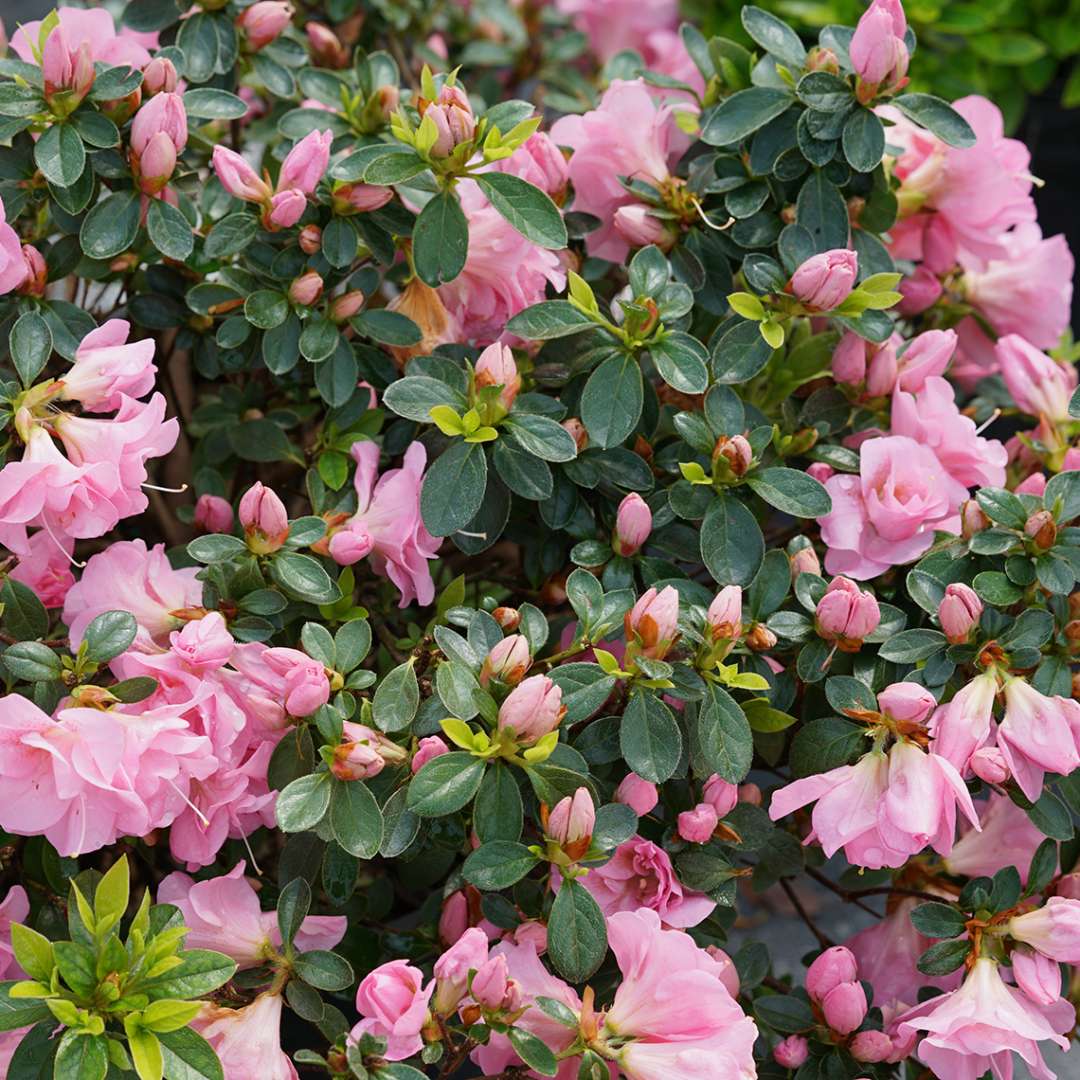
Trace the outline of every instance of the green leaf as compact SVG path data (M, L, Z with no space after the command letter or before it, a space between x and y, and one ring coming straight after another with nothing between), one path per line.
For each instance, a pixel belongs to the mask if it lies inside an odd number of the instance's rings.
M865 729L848 721L832 717L813 720L799 729L793 741L790 756L791 769L796 777L804 777L827 771L845 764L866 748Z
M702 141L713 146L728 146L738 143L788 109L794 101L790 91L771 87L752 87L737 92L726 99L706 119L700 135Z
M130 891L130 872L126 856L122 856L109 869L99 881L94 894L94 916L99 924L111 918L117 925L128 907Z
M501 890L514 884L531 871L537 864L537 857L524 845L513 841L495 840L483 844L471 853L466 860L462 869L465 879L478 888L485 891Z
M772 14L758 7L748 6L742 8L741 15L742 24L747 33L754 41L788 68L797 71L803 67L806 61L806 50L797 34L792 28Z
M796 204L796 223L809 232L814 244L814 252L820 252L848 246L849 222L847 205L839 190L826 176L824 171L816 170L800 189Z
M70 1029L65 1031L60 1041L56 1056L53 1075L56 1080L105 1080L109 1067L107 1040L104 1035L89 1035Z
M850 86L846 80L837 75L823 71L815 71L807 74L800 79L797 88L797 94L802 101L813 109L825 113L832 113L844 111L852 104L853 94Z
M228 982L236 971L238 966L229 956L211 950L189 949L180 954L182 962L165 974L141 984L140 989L148 993L152 999L172 998L188 1000L206 995Z
M916 964L919 971L927 975L936 977L946 975L957 969L964 963L971 948L971 942L965 938L940 941L933 945L922 954Z
M310 887L304 878L296 877L283 888L279 896L276 910L277 920L283 943L287 947L291 945L310 909L312 897Z
M723 586L730 584L748 586L756 574L764 556L764 540L754 515L741 501L732 495L721 494L712 501L702 523L700 536L701 554L706 567L717 583Z
M576 880L564 878L551 910L548 923L548 956L557 973L572 983L582 983L598 969L607 951L606 923L603 914L592 895Z
M186 549L189 556L199 562L209 564L225 562L247 551L246 544L238 537L225 533L203 535L189 542Z
M550 677L562 691L562 704L567 710L564 722L569 725L591 717L607 700L616 682L615 677L606 675L596 663L572 663L557 666L551 670Z
M473 799L480 785L485 769L484 762L474 758L468 752L450 752L428 761L412 779L409 785L407 805L411 811L421 817L437 817L449 814L461 809Z
M945 637L941 632L930 629L911 629L896 634L882 644L879 653L880 658L900 663L914 663L925 659L944 648L947 643Z
M270 575L279 586L295 599L314 604L332 604L341 598L341 591L317 560L309 556L295 552L279 551L269 564Z
M559 209L545 192L511 173L489 172L476 174L473 178L494 208L520 234L538 246L548 249L561 249L567 246L568 241L566 228Z
M1080 474L1073 470L1056 474L1047 483L1043 498L1043 506L1055 512L1058 521L1064 522L1080 516ZM1060 506L1057 505L1060 499Z
M95 617L87 627L84 633L80 650L84 649L86 658L97 663L105 663L127 650L134 641L138 631L138 625L134 616L128 611L107 611Z
M868 173L873 171L882 160L885 144L885 131L881 120L874 112L866 108L858 108L849 118L845 124L842 135L842 145L845 157L850 165L859 172Z
M604 449L619 445L632 433L641 416L644 400L643 380L639 364L633 356L621 352L603 361L590 375L581 396L581 418L587 429L592 444Z
M769 361L773 354L773 349L760 333L758 323L752 322L737 322L717 340L712 349L712 367L714 377L718 383L727 385L744 383L759 373Z
M1045 787L1038 800L1027 811L1030 820L1044 835L1060 841L1070 841L1074 834L1072 815L1066 806L1051 789Z
M0 1032L8 1032L35 1024L47 1018L52 1022L52 1014L46 1005L40 1000L17 998L11 998L9 992L15 981L0 982Z
M956 908L945 903L929 902L915 907L910 914L910 920L915 929L927 937L936 938L954 938L964 933L966 928L966 916Z
M156 1034L139 1027L132 1017L126 1017L125 1024L128 1046L134 1066L140 1080L162 1080L164 1065L163 1054Z
M400 788L387 799L382 809L384 824L384 834L379 853L385 858L395 858L409 848L417 836L421 823L419 817L407 809L408 788Z
M202 1036L188 1026L172 1032L159 1033L159 1041L162 1046L166 1077L170 1080L224 1080L224 1074L220 1063L212 1047Z
M238 253L248 247L260 229L257 216L246 212L237 212L228 215L216 223L207 236L203 246L203 254L209 259L223 259Z
M967 148L975 145L976 135L968 123L950 104L939 98L926 93L907 93L890 100L907 118L925 128L951 146L958 148Z
M48 324L42 316L36 312L24 312L16 321L9 334L9 349L14 366L24 388L29 388L44 368L53 350L53 338Z
M365 312L353 319L351 324L358 332L380 343L395 346L407 346L421 342L422 332L414 321L401 313L384 309L374 309Z
M740 783L749 771L753 756L753 736L745 713L723 688L710 684L705 699L700 706L697 727L697 742L707 772L717 774L729 783Z
M52 942L36 931L20 923L11 923L11 944L16 960L32 979L49 985L55 964Z
M682 740L680 728L667 705L651 692L639 691L632 695L624 713L620 727L620 748L629 767L644 779L661 784L674 774L682 754Z
M785 994L770 994L756 999L753 1006L755 1015L765 1025L782 1034L793 1034L807 1030L815 1024L814 1016L809 1003L800 996Z
M420 174L428 168L427 163L415 151L399 146L388 153L382 153L369 163L365 169L363 178L366 183L385 185L400 183Z
M192 227L180 210L161 199L151 200L147 218L147 228L150 239L159 252L171 259L184 262L194 249L194 237Z
M507 324L506 329L517 336L532 340L548 340L576 334L595 326L591 319L566 300L554 300L539 303L525 309L513 317Z
M702 394L708 387L709 380L707 366L709 355L705 347L694 337L680 330L669 333L658 342L650 346L649 352L660 376L672 388L687 394Z
M771 467L754 471L747 479L747 483L755 493L772 506L795 517L814 518L828 514L831 509L831 499L823 485L805 472L784 467Z
M457 196L452 191L445 191L432 198L422 210L415 223L412 236L414 265L420 279L432 287L454 280L464 268L468 246L468 225Z
M260 329L269 330L281 325L288 318L290 309L288 300L284 293L270 289L258 289L247 296L244 305L244 315L251 324Z
M466 527L481 509L487 487L487 459L481 443L467 443L462 440L455 442L429 466L421 489L420 508L425 527L436 537L447 536Z
M75 128L69 124L55 123L41 135L34 147L34 157L35 163L49 182L61 188L71 187L82 175L86 162L86 154L83 142Z
M468 407L467 399L458 389L439 379L424 375L405 377L392 382L383 395L382 403L398 415L420 423L431 423L431 409L441 405L449 406L461 415Z
M476 796L473 811L473 826L480 840L485 844L494 841L517 841L521 836L524 815L521 794L512 768L500 762L495 762L485 773Z
M411 659L394 668L380 681L372 702L373 719L381 730L391 732L405 730L411 724L419 706L419 689L413 663Z
M1032 895L1040 892L1046 887L1056 874L1058 865L1058 845L1054 839L1049 837L1040 843L1032 857L1027 877L1025 895Z
M314 950L297 955L293 961L294 971L307 983L315 988L331 992L340 991L349 987L355 979L352 968L346 959L329 950Z
M530 454L545 461L561 463L571 460L577 456L577 449L573 437L558 423L549 417L527 413L512 413L503 426L504 430L513 434L515 441Z
M559 1064L554 1054L540 1038L521 1027L511 1027L508 1034L510 1041L521 1060L534 1071L543 1076L555 1076L559 1068Z
M136 239L140 221L140 204L138 192L118 192L107 197L92 208L83 220L80 230L80 242L83 252L91 258L99 260L109 259L129 249Z
M183 103L189 118L204 120L225 120L242 119L248 112L248 105L238 96L225 90L213 88L194 88L186 91L183 95Z
M48 630L49 622L48 612L35 594L25 585L8 576L0 587L0 599L2 622L7 631L18 640L22 641L43 637Z
M304 832L312 829L323 820L329 806L331 794L331 776L324 772L300 777L288 784L278 797L276 804L276 817L279 827L286 832Z
M383 835L383 820L379 804L363 780L347 781L334 780L330 807L330 819L335 838L344 850L359 858L372 859L379 850Z

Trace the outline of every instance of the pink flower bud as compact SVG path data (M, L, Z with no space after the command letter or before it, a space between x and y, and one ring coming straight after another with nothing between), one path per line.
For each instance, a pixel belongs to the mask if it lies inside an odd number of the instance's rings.
M195 506L193 518L193 524L208 533L226 533L231 531L233 523L233 511L229 502L223 498L212 494L204 494L198 498Z
M820 483L824 484L835 474L835 470L825 462L814 462L809 465L806 470L807 474ZM817 573L820 573L820 569Z
M857 977L857 964L853 953L844 946L834 946L823 951L812 963L808 969L805 982L807 991L813 1001L821 1004L829 992L839 985L855 981Z
M450 751L443 740L437 736L428 736L420 740L410 763L411 772L415 774L429 761Z
M1045 492L1047 481L1046 475L1041 472L1033 472L1012 489L1017 494L1029 494L1041 499ZM1063 468L1062 471L1070 471Z
M394 192L390 187L360 183L347 183L336 187L333 193L333 207L338 214L347 214L377 210L392 200Z
M460 86L443 84L435 101L421 104L420 112L423 118L430 116L437 132L437 138L431 150L432 156L438 158L447 157L461 144L471 142L475 134L476 123L468 97Z
M633 203L618 208L614 214L613 223L617 233L630 246L636 248L655 245L665 252L675 244L676 235L665 223L649 212L649 208L641 204Z
M1024 527L1024 532L1033 542L1036 548L1045 551L1054 546L1057 538L1057 526L1052 514L1047 510L1039 510L1032 514L1027 520Z
M742 588L737 585L729 585L722 588L710 604L706 614L706 623L713 641L738 639L742 631Z
M362 310L365 302L365 294L360 290L351 290L331 300L329 311L330 319L336 323L342 323L353 317Z
M1030 949L1021 947L1013 950L1010 957L1013 975L1020 990L1032 1001L1044 1007L1053 1005L1061 998L1062 983L1061 970L1058 962Z
M258 51L276 39L290 24L294 11L292 4L281 0L259 0L255 4L245 9L237 19L237 25L243 29L249 46L253 51Z
M779 1042L773 1049L773 1055L775 1062L783 1068L792 1069L797 1069L807 1061L809 1054L808 1042L805 1037L798 1035L790 1035Z
M523 635L513 634L498 642L484 659L479 675L479 683L486 688L492 679L496 679L510 686L516 686L522 680L532 663L532 659L528 641Z
M26 275L16 290L21 295L40 297L44 295L48 280L48 269L44 258L38 249L28 244L22 244L22 255L26 270Z
M271 191L268 185L254 170L242 156L220 144L216 144L212 156L212 166L221 184L229 194L246 201L261 202L270 199Z
M677 624L679 608L679 594L673 586L666 586L659 594L655 588L649 588L638 600L624 618L624 627L628 645L628 654L633 649L640 654L653 659L663 659L677 636Z
M566 157L551 137L543 132L536 132L526 140L511 157L492 163L492 170L514 173L545 192L557 203L561 204L569 181L569 171Z
M550 732L557 729L565 712L561 702L561 688L545 675L536 675L526 679L518 685L502 703L498 716L498 729L512 734L519 745L530 746Z
M70 114L86 96L92 86L95 74L90 42L82 41L74 48L61 24L57 24L51 31L46 39L42 52L42 69L45 97L54 110L66 115Z
M132 150L141 157L146 151L149 143L156 134L163 133L168 137L176 153L181 152L186 145L188 134L186 110L181 96L174 93L161 93L151 98L136 114L132 123L130 138Z
M983 610L983 603L973 589L963 583L953 583L946 587L944 596L939 605L938 616L943 631L951 644L967 643L973 629L977 626Z
M855 1035L850 1045L850 1051L855 1060L866 1063L876 1063L888 1060L893 1050L892 1040L884 1032L875 1030L861 1031Z
M296 189L310 196L325 173L328 166L333 134L330 130L320 132L313 130L297 143L288 153L281 166L277 187L281 191Z
M867 343L852 331L846 331L832 354L832 373L836 381L858 387L865 381L867 365Z
M560 846L571 859L581 858L589 848L595 823L595 808L589 790L581 786L572 796L563 797L549 813L545 830L546 835Z
M932 307L942 295L943 287L937 275L926 266L917 266L914 273L902 279L897 288L903 298L897 306L897 310L903 315L909 317L920 314Z
M155 195L165 187L172 176L175 169L177 158L175 147L169 137L164 132L159 132L152 136L138 162L139 184L140 190L147 195Z
M717 440L712 453L712 460L715 465L722 458L733 475L739 477L745 475L753 460L753 450L748 440L742 435L729 436L722 436Z
M843 651L858 651L864 638L876 629L880 621L880 612L877 601L871 593L862 591L854 582L844 576L837 576L830 583L816 610L816 622L819 635L827 641L835 641Z
M850 1034L860 1026L868 1010L865 992L860 982L842 982L827 993L821 1003L826 1022L833 1031L843 1035Z
M242 497L239 506L239 520L245 531L249 548L258 554L268 554L279 549L287 538L289 529L288 516L284 505L276 494L260 482L256 482Z
M1061 472L1076 471L1080 471L1080 447L1070 447L1066 452L1062 463Z
M203 617L187 623L182 630L170 632L170 644L173 654L184 662L191 669L202 672L218 669L228 662L235 648L235 642L227 628L225 620L219 612L210 612Z
M740 991L740 981L738 971L730 956L722 949L717 946L711 945L704 949L716 963L715 973L732 998L738 998Z
M982 747L974 752L968 760L968 765L973 773L985 782L995 784L1004 784L1011 774L1005 757L997 747Z
M703 800L712 806L719 818L724 818L731 812L738 801L739 797L737 786L726 781L717 774L712 774L704 784L703 793Z
M711 839L718 823L718 816L716 808L707 801L697 805L694 809L680 813L677 820L678 835L688 843L705 844Z
M589 445L588 433L580 419L572 417L563 421L561 425L571 436L574 440L578 453L584 451Z
M264 226L270 231L291 227L296 224L306 209L307 199L303 192L297 189L289 189L274 194L271 198L262 217Z
M302 717L310 715L329 700L330 686L324 665L299 650L283 647L268 648L260 654L261 660L271 674L282 680L280 695L286 710L291 716ZM347 730L351 725L345 724Z
M1051 422L1065 420L1068 416L1068 407L1071 396L1077 385L1077 369L1071 364L1059 363L1037 349L1017 334L1010 334L998 339L996 354L1007 389L1018 407L1031 416L1044 417Z
M890 395L895 387L899 368L895 349L889 342L874 351L867 368L866 393L871 397L881 397Z
M334 748L331 771L339 780L348 781L371 778L381 772L387 763L399 764L408 756L405 750L368 726L347 721L343 725L343 742Z
M762 791L758 785L752 782L738 785L738 801L750 805L761 806L763 801Z
M506 955L501 954L491 957L482 964L472 982L471 995L478 1005L485 1009L495 1012L512 1008L514 1000L514 982L510 979Z
M990 522L981 508L973 498L963 502L961 506L961 512L962 534L963 538L968 539L989 527Z
M813 311L830 311L840 306L854 288L858 269L857 253L848 249L834 249L808 258L793 274L789 287L791 292L804 306Z
M636 554L647 540L652 528L652 514L648 505L638 493L633 492L624 497L618 508L615 530L612 540L612 548L619 556L630 557Z
M470 922L469 903L464 889L453 893L444 901L438 925L438 934L441 941L447 945L451 945L458 941L468 930Z
M491 386L501 386L498 401L504 410L509 411L513 404L521 387L521 379L512 351L508 346L495 342L485 348L481 353L475 365L475 384L478 389Z
M1080 901L1053 895L1042 907L1023 915L1015 916L1009 920L1008 930L1013 938L1032 947L1044 955L1059 962L1073 964L1080 963Z
M909 60L908 51L904 41L906 22L900 0L875 0L860 19L849 47L849 52L853 68L863 82L876 86L880 84L894 85L905 77Z
M1054 887L1054 894L1076 900L1080 900L1080 872L1071 872L1073 873L1064 874L1058 879Z
M434 999L435 1010L439 1015L446 1016L453 1012L467 992L470 972L476 973L488 960L488 943L486 934L476 926L462 931L455 939L451 947L439 957L434 966L434 974L437 984ZM461 893L455 893L450 899L461 897Z
M178 83L178 73L172 61L164 57L154 57L143 70L142 92L147 96L151 96L164 92L171 93L176 90Z
M614 801L630 806L639 817L647 815L655 808L659 800L657 788L655 784L645 780L634 773L630 773L621 782L615 792Z
M312 50L312 56L317 66L335 69L347 67L350 55L333 31L323 24L315 22L307 22L304 28Z
M892 684L881 691L877 696L878 706L881 712L894 720L922 725L937 705L935 697L927 688L912 682L901 682Z
M304 226L300 231L298 239L298 243L302 251L306 254L311 255L315 254L321 250L322 240L322 230L318 225L312 224Z
M288 297L291 303L304 307L309 307L315 304L323 293L323 279L316 271L307 271L299 277L293 280L288 291Z
M796 581L801 574L805 573L820 576L821 572L821 564L818 556L812 545L801 548L792 554L790 561L792 582Z

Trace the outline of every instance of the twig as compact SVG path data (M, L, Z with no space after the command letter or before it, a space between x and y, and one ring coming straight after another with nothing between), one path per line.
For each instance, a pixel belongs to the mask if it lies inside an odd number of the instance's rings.
M858 896L834 882L825 875L811 867L805 867L807 874L816 882L834 893L846 902L850 902L876 917L881 917L880 913L858 899Z
M813 934L822 948L830 948L834 943L824 932L819 929L810 916L797 896L793 888L785 878L780 878L779 883L798 915Z

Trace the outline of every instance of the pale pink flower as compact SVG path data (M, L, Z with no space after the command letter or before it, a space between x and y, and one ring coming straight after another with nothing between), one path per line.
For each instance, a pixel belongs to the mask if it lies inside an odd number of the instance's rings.
M632 203L618 207L613 218L615 232L631 249L654 245L666 252L673 246L677 239L677 234L644 204Z
M582 881L607 916L646 908L654 910L666 926L684 928L697 925L715 909L715 902L704 894L684 888L675 876L669 856L663 849L638 835L618 846L610 862L591 870Z
M591 839L596 817L595 808L592 797L587 788L579 787L573 796L565 796L550 811L544 833L561 846L571 858L580 858L588 849Z
M849 51L853 69L862 81L872 85L883 84L894 85L904 79L909 61L908 49L905 43L906 20L900 0L875 0L860 18L849 46Z
M718 824L718 816L716 808L707 801L699 804L690 810L679 813L677 820L677 831L680 838L689 843L702 844L709 843Z
M138 158L144 155L154 135L165 134L177 154L185 148L188 136L187 116L182 96L175 93L160 93L153 97L137 111L132 122L130 134L131 148Z
M587 35L593 53L603 63L622 50L634 50L643 56L650 36L657 31L674 31L678 29L680 18L678 0L658 0L654 3L642 4L627 0L556 0L555 6L563 14L571 17L576 28Z
M265 205L262 219L264 226L270 231L291 227L297 223L305 211L307 204L306 196L299 189L288 189L274 194Z
M480 685L486 687L493 678L511 687L517 685L525 675L532 663L529 641L521 634L513 634L504 638L495 645L484 659L478 677Z
M859 982L852 981L839 984L826 994L821 1003L826 1023L834 1031L842 1035L849 1035L860 1026L868 1010L868 1005L863 988Z
M14 885L9 889L0 905L0 979L18 978L23 971L15 959L11 944L11 923L25 923L30 910L29 899L25 889L20 885Z
M330 129L323 131L311 131L294 145L285 158L281 167L277 184L278 190L296 189L308 196L312 195L318 183L325 173L329 163L330 151L334 133Z
M470 971L476 972L488 958L488 940L485 932L475 926L465 930L434 964L434 974L437 984L433 1006L440 1015L449 1015L457 1006L466 993Z
M1068 419L1069 401L1079 382L1074 364L1058 362L1036 348L1018 334L1013 333L1000 338L997 344L997 355L1003 379L1010 394L1019 408L1030 415L1054 422Z
M1002 980L996 959L979 957L959 989L916 1006L899 1018L899 1033L926 1032L915 1051L917 1056L940 1080L976 1080L989 1070L1002 1079L1012 1075L1012 1052L1018 1053L1038 1080L1052 1080L1054 1074L1047 1069L1037 1043L1048 1040L1067 1050L1069 1043L1063 1036L1075 1023L1074 1007L1064 1000L1044 1008L1029 1000L1021 991L1007 986Z
M1027 814L1005 795L992 794L988 802L980 804L982 832L969 831L960 837L951 854L943 861L949 873L963 877L992 876L1005 866L1015 866L1025 882L1033 853L1045 837L1031 821Z
M244 31L248 44L252 50L259 50L274 41L290 24L294 11L292 4L282 0L258 0L254 4L244 10L237 19L237 23Z
M8 572L8 576L30 588L47 609L63 606L68 591L76 583L71 568L71 550L74 544L70 539L60 544L54 542L42 531L30 538L28 554L20 555L16 566Z
M797 1069L807 1061L809 1055L808 1042L803 1036L791 1035L781 1040L773 1049L773 1057L777 1064L786 1069Z
M718 774L713 774L706 780L703 790L703 800L712 806L719 818L724 818L732 811L739 800L739 788L723 779Z
M644 816L652 811L656 806L659 800L657 788L655 784L645 780L634 773L629 773L620 783L615 793L614 800L630 806L639 817Z
M510 693L499 708L497 728L501 731L509 731L519 744L528 746L557 729L566 710L561 703L562 689L545 675L536 675L525 679Z
M216 495L206 493L198 497L195 506L193 516L193 524L207 533L226 533L231 532L234 518L232 507L228 500Z
M79 581L69 590L65 600L62 617L69 630L71 645L77 649L88 624L99 614L120 607L134 614L141 634L136 643L161 641L182 622L171 612L200 605L202 596L202 583L196 579L197 568L171 569L162 544L149 549L143 540L116 541L103 551L90 557Z
M454 280L438 287L438 295L451 319L459 325L465 338L484 345L500 339L510 318L526 308L544 299L548 283L560 292L566 284L565 268L557 253L540 247L523 237L492 207L475 182L467 179L460 182L457 189L469 229L468 252L463 270Z
M861 580L872 578L899 564L912 562L926 552L933 543L935 530L959 533L959 520L953 500L957 486L931 449L906 436L888 436L868 439L860 449L860 475L836 474L825 485L833 501L830 513L819 519L822 537L828 548L825 561L827 571Z
M63 400L78 401L84 409L97 412L112 411L121 408L124 394L132 399L142 397L153 388L156 368L153 362L155 343L153 337L129 342L130 323L121 319L110 319L84 337L76 350L74 362L60 380L62 387L59 397Z
M1004 686L1005 714L997 730L997 745L1019 787L1030 800L1037 801L1042 791L1045 772L1067 775L1080 765L1080 704L1071 699L1044 696L1023 678L1009 677Z
M0 199L0 295L11 292L24 283L29 273L27 264L24 258L18 233L6 222L3 201Z
M1043 955L1057 962L1072 964L1080 963L1080 900L1057 896L1051 896L1042 907L1021 915L1012 917L1008 924L1009 934L1018 941L1030 946Z
M624 497L618 508L612 545L617 554L627 558L637 553L648 538L652 528L652 514L648 505L637 492L633 492Z
M352 1029L349 1037L355 1041L365 1033L388 1039L385 1056L388 1060L397 1061L410 1057L421 1049L423 1044L420 1033L428 1017L428 1004L435 986L434 979L424 986L422 973L402 958L381 965L369 973L360 983L356 998L356 1007L362 1018Z
M957 336L954 330L931 330L922 333L912 339L899 358L897 386L903 391L916 392L921 390L929 377L944 375L956 348Z
M613 79L596 109L579 116L564 116L553 125L550 135L556 143L574 150L568 170L574 189L573 209L600 217L601 227L587 235L586 245L590 255L619 262L627 255L630 246L615 228L614 217L619 208L639 201L624 188L619 178L636 179L660 188L670 177L670 164L685 150L686 140L676 126L672 106L657 106L645 83L640 79L629 81Z
M449 752L449 748L443 740L437 736L428 736L420 740L410 762L410 771L415 774L429 761L433 758Z
M278 495L260 482L256 482L241 498L238 508L239 523L244 529L249 547L258 554L269 554L279 549L287 539L289 528L288 514L286 508Z
M682 931L665 928L655 909L616 912L608 918L608 939L623 977L604 1020L604 1034L628 1039L617 1058L621 1073L630 1080L666 1080L678 1076L693 1076L708 1080L750 1080L757 1075L752 1053L757 1027L731 996L721 976L721 965Z
M143 70L143 82L141 88L144 97L164 92L172 93L176 90L179 82L178 73L172 61L165 57L154 57Z
M447 157L461 144L471 142L475 134L476 122L467 94L461 86L446 82L439 88L437 98L424 104L420 112L424 118L430 118L436 129L437 137L431 149L432 156Z
M819 1004L823 1002L826 996L839 985L851 982L857 978L858 970L855 956L846 946L832 946L821 952L808 967L805 981L807 992L813 1001Z
M203 672L219 668L229 661L235 647L235 642L228 630L224 618L219 612L211 611L201 618L189 622L179 631L172 631L169 639L172 650L193 670Z
M956 770L948 761L909 742L898 741L887 754L876 750L867 754L854 766L847 765L790 783L773 794L769 814L775 821L813 801L817 802L811 816L812 830L805 842L819 841L828 858L842 847L850 863L871 868L902 866L910 856L929 846L946 856L953 848L957 805L975 828L979 822L968 792Z
M369 556L375 572L388 577L401 592L401 608L415 601L425 607L434 600L434 586L428 562L436 556L440 543L427 532L420 515L419 502L427 451L421 442L412 442L405 453L402 467L385 472L376 480L380 450L371 440L353 443L351 453L357 464L354 480L358 502L357 512L329 540L329 553L339 564L349 565Z
M171 904L180 909L189 932L185 938L185 947L191 949L207 949L224 953L237 962L241 968L253 967L266 962L281 948L282 940L275 911L261 910L258 894L244 873L245 863L240 861L229 873L197 882L184 873L175 872L167 876L158 887L156 902ZM308 916L303 920L294 940L297 950L331 949L340 942L347 928L346 916Z
M906 681L892 684L877 693L877 702L880 711L892 719L909 723L922 724L937 704L934 695L926 688L918 684Z
M290 1058L281 1047L280 1036L282 1000L278 994L263 992L249 1005L239 1009L226 1009L207 1003L191 1026L210 1042L229 1080L298 1080L298 1074Z
M1022 947L1013 949L1009 956L1013 977L1017 985L1028 998L1037 1005L1052 1006L1061 996L1062 985L1061 968L1057 961L1031 949Z
M913 273L903 278L897 288L903 298L896 306L896 310L902 315L909 317L920 314L934 305L943 293L944 288L937 274L926 265L918 265Z
M218 142L214 148L212 156L212 166L221 184L229 194L246 201L263 202L269 199L272 193L269 186L242 156Z
M149 49L157 47L157 33L138 33L122 26L118 32L112 16L106 8L92 8L58 7L59 23L71 48L77 49L84 44L88 46L91 59L109 66L126 66L140 70L151 61ZM37 44L41 26L40 19L20 24L11 38L11 47L21 60L37 65L32 46Z
M289 714L298 717L308 716L328 701L330 692L329 682L324 665L299 650L283 647L268 648L260 643L253 642L237 647L232 656L231 665L256 683L270 691L273 697L281 701Z
M474 367L475 384L478 389L495 386L500 388L497 400L502 409L509 412L521 388L521 378L511 348L498 342L494 342L482 351Z
M815 626L819 635L826 640L835 641L847 650L857 649L865 638L876 629L880 621L880 608L872 592L861 590L853 581L843 576L837 576L830 582L815 611Z
M802 263L793 274L789 284L789 291L811 311L830 311L840 306L854 288L858 269L857 253L848 249L834 249L813 256Z
M958 645L967 641L973 629L977 626L983 611L983 602L971 587L961 583L952 583L947 586L938 608L938 616L941 627L950 643Z
M539 188L558 202L564 197L569 180L568 162L550 135L543 132L537 132L532 135L508 157L492 163L491 170L515 175Z
M976 677L953 696L950 701L937 709L930 721L930 731L934 738L933 752L947 758L962 776L972 754L989 741L992 731L994 702L997 691L997 678L991 671Z

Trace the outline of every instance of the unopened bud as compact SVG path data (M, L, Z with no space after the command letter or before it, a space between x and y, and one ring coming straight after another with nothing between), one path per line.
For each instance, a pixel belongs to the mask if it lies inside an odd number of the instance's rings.
M973 589L962 583L948 584L938 609L938 617L943 631L950 644L963 644L968 640L972 631L977 625L983 611L983 603Z
M763 652L772 649L777 643L777 635L761 623L755 623L745 638L745 643L752 651Z
M528 641L523 635L514 634L505 638L494 646L484 659L479 675L479 683L486 688L493 678L509 686L516 686L524 677L532 662Z
M143 76L142 89L148 97L161 92L175 92L178 82L178 74L174 64L166 57L154 57L143 70Z
M345 68L349 61L349 54L333 31L321 23L309 22L305 26L305 32L311 45L312 57L318 66L336 69Z
M792 582L796 581L801 574L805 573L820 576L821 572L821 565L818 555L812 546L808 544L794 552L790 558L791 574Z
M1046 551L1053 547L1057 538L1057 527L1052 514L1047 510L1039 510L1029 517L1024 527L1025 535L1029 537L1037 548Z
M717 441L713 450L712 459L714 466L722 457L726 462L728 468L733 476L738 477L744 476L753 461L753 451L747 439L741 435L721 436Z
M288 296L290 302L298 306L309 307L315 304L321 296L323 289L323 279L316 271L309 271L293 280L289 287Z
M521 617L517 609L511 607L501 606L494 609L492 616L504 631L512 631L516 630L520 623Z
M835 75L840 73L839 61L835 53L830 49L818 45L809 51L805 65L806 71L824 71Z
M300 248L305 254L313 255L321 250L322 242L322 231L320 227L314 224L308 224L301 229L298 240Z
M16 290L19 294L38 297L44 296L48 275L47 266L41 253L31 245L25 243L22 247L23 260L27 270L27 275Z
M968 539L990 527L990 522L975 500L966 500L961 507L962 537Z
M571 417L563 421L561 425L571 436L574 440L578 453L582 452L588 447L589 441L587 430L581 420L575 417Z
M360 290L351 290L331 300L329 311L329 318L336 323L344 323L361 311L365 302L365 294Z

